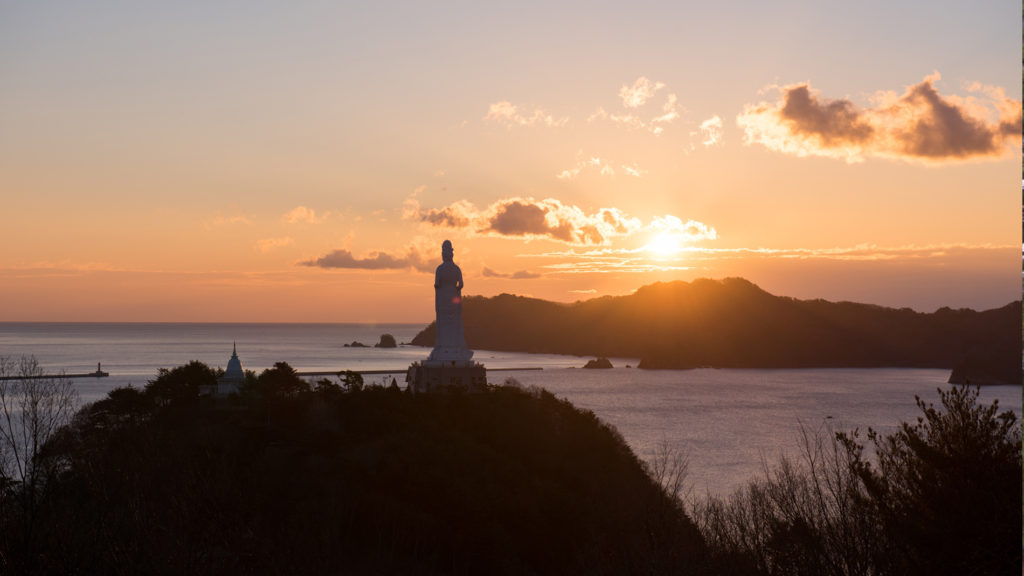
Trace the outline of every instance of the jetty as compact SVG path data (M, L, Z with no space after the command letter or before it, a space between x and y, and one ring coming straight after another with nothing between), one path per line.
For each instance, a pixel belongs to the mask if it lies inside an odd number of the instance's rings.
M28 375L0 376L0 381L26 380L49 379L63 378L68 379L93 378L101 378L110 376L108 372L102 371L101 367L101 363L97 363L97 371L88 373L68 373L48 374Z
M296 375L302 377L329 376L335 376L347 372L351 372L363 375L407 374L408 368L401 368L399 369L369 370L347 370L343 369L334 371L297 371ZM543 367L518 367L516 368L489 368L487 372L508 371L534 371L543 370Z

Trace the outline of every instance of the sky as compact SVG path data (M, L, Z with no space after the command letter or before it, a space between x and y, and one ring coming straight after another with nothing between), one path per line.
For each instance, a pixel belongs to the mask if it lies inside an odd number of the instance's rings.
M743 277L779 296L858 301L930 312L940 307L989 309L1020 298L1021 5L1016 1L558 2L300 2L0 2L0 321L422 322L433 319L432 271L441 261L441 241L451 239L468 295L516 294L563 302L628 293L658 281Z

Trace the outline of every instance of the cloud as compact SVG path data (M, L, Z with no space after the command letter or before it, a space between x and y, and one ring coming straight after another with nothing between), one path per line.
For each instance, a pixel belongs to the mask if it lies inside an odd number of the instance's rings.
M600 245L609 243L612 237L627 235L643 226L638 219L628 217L617 208L603 208L592 214L587 214L577 206L564 204L558 200L550 198L542 200L515 197L497 201L485 209L479 210L466 201L460 201L439 210L422 210L417 206L413 209L408 199L405 213L406 218L436 226L452 228L461 228L472 234L531 239L548 239L574 245ZM458 213L458 218L443 218L436 215Z
M476 208L469 201L461 200L440 209L434 209L422 210L416 198L410 197L404 202L403 211L403 219L414 220L439 227L456 228L464 228L469 226L475 217Z
M1000 89L974 84L967 89L974 93L980 93L984 100L974 97L941 96L934 86L941 76L936 72L900 94L885 92L875 95L873 108L861 108L848 99L827 100L807 83L772 88L781 94L777 102L746 105L736 122L745 132L744 144L757 143L775 151L798 156L821 156L841 159L853 163L872 157L898 159L931 163L944 161L1001 158L1009 155L1021 145L1021 103L1008 98Z
M958 257L969 260L972 254L996 253L1019 249L1019 245L969 244L932 244L924 245L880 246L872 244L860 244L855 246L816 248L720 248L697 246L682 246L674 259L694 264L715 261L760 259L851 261L872 262L916 262L935 261ZM603 248L581 252L573 250L524 255L529 257L558 259L566 262L543 267L565 273L597 270L606 271L629 269L636 271L646 270L643 249L615 249Z
M606 120L618 125L634 129L646 130L656 135L662 134L666 125L672 123L680 117L680 111L676 94L672 93L666 93L665 100L661 107L660 112L646 112L642 111L661 89L665 88L665 84L660 82L654 82L642 76L636 80L632 86L623 85L618 93L626 113L609 112L602 107L597 109L586 121L591 122L602 120Z
M472 203L462 200L440 209L423 210L415 199L407 198L403 218L432 226L462 230L468 234L527 239L546 239L576 246L609 246L613 238L630 236L643 231L671 235L681 242L693 242L718 239L715 227L693 220L683 220L670 214L654 218L645 226L640 219L629 216L618 208L606 207L589 214L580 208L552 198L541 200L530 198L514 197L497 201L484 209L477 209Z
M635 163L630 165L622 165L623 171L628 175L639 178L642 177L648 171L640 169Z
M351 251L344 249L338 249L316 259L300 262L298 265L331 269L391 270L405 270L410 268L424 272L434 272L437 263L430 262L421 254L416 249L409 248L404 255L394 255L383 252L375 251L364 257L355 257Z
M614 176L619 173L638 178L643 176L648 171L640 169L636 164L621 164L619 169L615 169L612 162L606 160L599 157L580 158L581 154L577 154L577 164L573 167L562 171L556 174L556 178L562 180L572 180L578 177L582 173L590 171L596 172L602 176Z
M271 238L261 239L256 242L256 249L262 253L266 253L274 249L290 245L294 243L294 240L290 237L277 237Z
M683 271L692 270L692 266L645 260L634 258L609 258L598 260L585 260L574 262L568 262L543 266L549 274L624 274Z
M647 101L655 95L657 91L663 88L664 84L660 82L653 82L641 75L634 83L632 87L625 85L622 86L619 93L623 106L627 108L637 108L645 105Z
M557 118L536 107L532 112L524 111L519 107L507 101L502 101L491 104L487 113L483 119L505 125L508 129L514 126L530 127L537 126L558 127L562 126L568 122L568 118Z
M675 93L666 91L658 109L654 107L661 91L667 87L664 83L653 81L642 75L636 79L632 85L622 85L618 93L622 108L611 112L600 106L587 118L587 122L608 121L616 125L639 130L644 130L656 135L662 134L667 126L680 118L682 109L678 103L678 98ZM540 107L528 108L505 100L491 103L483 120L500 124L507 128L544 126L554 128L566 125L569 121L569 117L557 117ZM613 169L603 168L607 172Z
M672 93L668 94L665 102L662 107L663 114L652 119L651 122L655 124L666 123L672 122L679 117L679 113L677 109L677 96Z
M317 224L323 222L329 216L328 212L318 216L314 210L304 206L298 206L282 216L282 221L289 224L305 223L312 224Z
M679 236L681 240L691 241L690 242L702 240L712 240L717 239L717 231L712 227L700 222L692 220L688 220L684 222L679 218L671 215L667 215L654 219L648 227L649 229L658 233L669 234Z
M500 205L493 216L487 221L488 229L497 232L502 235L521 236L550 234L557 237L563 238L568 234L567 228L560 223L556 217L554 225L549 224L547 218L547 208L533 203L516 200Z
M204 221L204 227L208 230L218 227L229 225L243 224L244 225L252 225L252 221L248 217L241 215L226 216L218 211L215 216Z
M700 126L700 132L702 139L702 144L707 147L721 144L723 135L723 123L720 117L716 115L703 122Z
M569 293L578 294L594 294L598 293L596 289L575 289L573 290L569 290Z
M523 270L512 273L503 273L497 272L489 268L484 267L481 274L485 277L503 278L512 279L535 279L540 277L542 275L524 270Z

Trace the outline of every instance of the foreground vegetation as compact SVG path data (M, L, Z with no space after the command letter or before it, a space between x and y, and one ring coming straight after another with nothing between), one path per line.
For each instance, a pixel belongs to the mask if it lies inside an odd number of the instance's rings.
M1013 574L1021 565L1021 431L1014 415L977 403L977 391L963 386L940 392L939 408L919 400L923 416L888 436L807 429L800 457L785 459L733 496L682 499L685 467L668 452L648 464L640 463L613 428L543 390L523 390L512 382L476 393L412 395L393 386L365 385L357 373L307 384L284 362L248 378L241 395L217 402L199 396L200 386L212 384L219 373L198 362L162 372L142 389L120 388L80 410L67 425L50 433L20 468L4 458L0 511L0 565L5 573L514 574ZM0 387L0 409L9 405L21 389ZM19 436L3 435L4 455Z
M923 414L913 423L903 423L898 431L885 437L870 429L866 435L875 458L868 458L858 433L803 430L801 454L798 459L783 458L766 476L727 498L708 497L690 508L713 554L729 563L732 573L834 575L962 575L1017 574L1021 568L1022 450L1020 425L1012 412L998 413L998 404L978 405L978 390L961 386L940 392L941 408L917 399Z

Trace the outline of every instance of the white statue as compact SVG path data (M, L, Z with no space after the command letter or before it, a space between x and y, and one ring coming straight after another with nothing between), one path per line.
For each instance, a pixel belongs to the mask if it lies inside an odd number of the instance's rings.
M427 360L446 364L467 363L473 356L473 352L467 348L463 331L461 290L464 284L461 269L453 262L453 248L450 241L445 240L442 245L442 263L436 268L434 285L435 291L436 331L435 345Z

